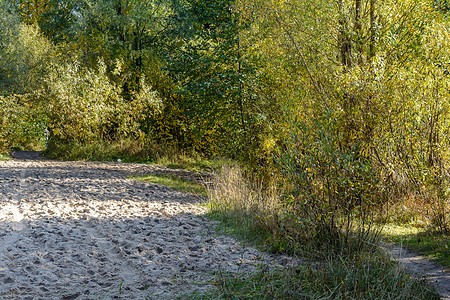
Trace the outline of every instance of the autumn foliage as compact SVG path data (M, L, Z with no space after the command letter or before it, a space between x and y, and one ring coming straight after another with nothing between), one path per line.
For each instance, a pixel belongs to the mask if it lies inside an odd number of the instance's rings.
M363 233L368 218L388 217L389 209L405 199L421 199L435 208L430 224L436 230L449 231L448 213L450 158L450 33L447 3L428 0L387 1L368 0L304 1L255 0L113 1L69 1L0 1L0 150L7 151L14 147L45 147L45 129L49 130L49 146L57 144L119 142L127 139L150 149L156 144L209 157L228 157L241 162L253 173L280 176L290 183L285 199L300 224L328 232L330 241L345 241L357 226Z

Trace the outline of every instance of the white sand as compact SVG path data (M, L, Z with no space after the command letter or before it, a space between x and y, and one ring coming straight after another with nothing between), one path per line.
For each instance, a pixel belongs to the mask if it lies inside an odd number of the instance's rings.
M0 299L173 299L178 295L210 288L215 272L254 272L261 264L280 265L291 265L300 261L287 256L273 256L242 245L232 238L217 235L214 231L214 223L203 216L205 209L198 205L199 198L161 186L127 179L129 175L172 171L158 167L135 164L46 161L35 158L31 160L24 159L0 163Z

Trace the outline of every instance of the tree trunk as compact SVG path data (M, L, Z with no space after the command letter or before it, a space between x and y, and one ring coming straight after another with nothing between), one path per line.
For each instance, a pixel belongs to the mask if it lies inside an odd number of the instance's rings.
M376 53L375 52L375 46L376 30L375 25L376 27L375 20L375 10L376 0L370 0L370 31L369 50L369 60L372 61Z
M355 0L355 14L354 25L354 29L356 36L356 42L355 40L357 54L358 58L357 59L357 63L362 66L363 60L363 40L362 31L361 14L361 10L362 0Z
M142 49L142 45L141 36L139 28L136 28L136 30L134 34L134 38L133 49L134 50L136 55L135 62L135 73L136 71L135 77L136 91L140 91L140 76L142 68L142 55L141 51Z
M339 28L339 47L341 62L344 67L351 68L352 64L351 59L351 41L349 37L348 32L346 17L344 11L344 5L343 0L338 0L339 20L338 24Z

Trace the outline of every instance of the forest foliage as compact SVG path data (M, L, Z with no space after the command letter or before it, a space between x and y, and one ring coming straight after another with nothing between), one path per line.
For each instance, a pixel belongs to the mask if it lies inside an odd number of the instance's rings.
M429 223L437 230L449 231L450 165L450 36L449 5L447 1L419 0L391 1L363 0L308 1L290 0L82 0L18 0L12 1L0 0L0 149L6 151L14 147L35 147L44 143L46 128L49 133L49 146L59 144L113 142L130 139L145 147L155 144L165 145L189 152L194 151L207 157L227 157L243 162L252 171L280 176L289 184L285 202L296 217L296 224L327 233L331 241L345 241L356 223L364 233L367 224L353 221L368 218L403 199L411 199L429 205Z

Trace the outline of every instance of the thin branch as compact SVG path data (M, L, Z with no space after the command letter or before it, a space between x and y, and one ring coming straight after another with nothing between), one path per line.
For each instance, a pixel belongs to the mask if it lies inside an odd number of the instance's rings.
M294 46L299 55L301 59L302 63L305 67L309 76L310 80L316 91L320 96L323 100L326 100L324 96L324 92L320 89L319 85L314 78L310 69L305 59L305 57L303 53L299 47L298 46L294 38L291 33L287 28L286 26L281 20L280 16L278 12L274 12L276 13L276 18L275 18L277 22L283 29L287 35Z

